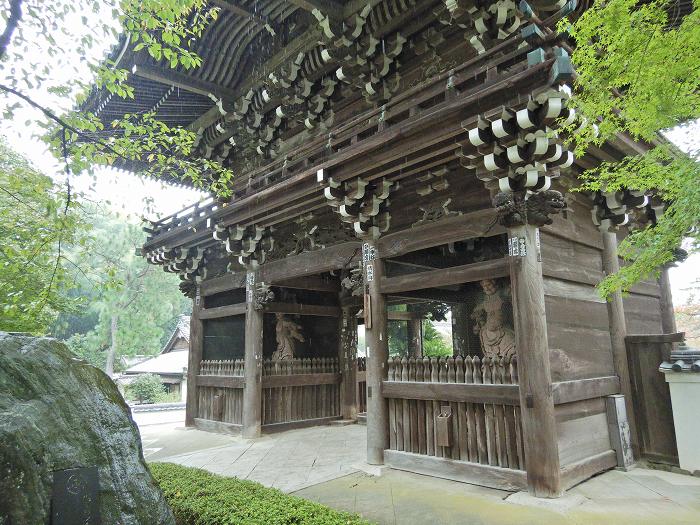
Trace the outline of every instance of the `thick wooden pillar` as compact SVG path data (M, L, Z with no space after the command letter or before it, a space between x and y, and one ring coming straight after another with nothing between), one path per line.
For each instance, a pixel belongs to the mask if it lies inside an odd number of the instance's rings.
M422 319L417 317L415 318L407 319L407 337L408 353L409 357L423 357L422 332Z
M522 430L526 463L528 491L536 497L558 497L562 491L549 355L541 258L539 251L539 229L532 225L512 226L508 229L511 267L511 281L517 351Z
M261 381L263 349L263 309L256 309L255 296L258 274L253 271L248 271L246 281L246 308L245 331L245 369L244 373L245 381L243 396L243 423L242 436L246 438L255 438L261 436L262 400L262 385Z
M451 306L452 322L452 330L453 352L453 356L463 356L470 355L469 348L469 312L466 304L462 303L458 303Z
M189 427L194 426L195 420L197 416L197 399L196 376L198 375L203 352L203 323L199 316L201 308L201 299L198 286L193 303L192 314L190 320L190 334L187 379L187 391L186 404L185 425Z
M620 381L621 392L624 396L628 422L630 430L633 452L638 453L638 449L634 408L632 401L632 394L625 338L627 331L622 293L618 291L611 295L607 302L608 316L614 367ZM603 249L602 262L605 275L610 275L620 270L618 254L617 236L614 232L602 231Z
M384 450L389 447L388 403L381 394L381 382L387 379L388 340L387 335L387 311L385 299L380 290L380 282L384 272L383 262L380 257L375 242L364 242L363 248L364 304L366 348L367 362L367 463L376 465L384 463Z
M662 327L663 333L668 334L677 333L677 328L673 304L670 280L669 275L669 265L663 265L659 278L660 294L660 304Z
M343 419L349 420L353 420L357 419L358 408L357 389L357 325L356 308L346 306L342 308L342 314L339 321L339 364L342 377L340 388L340 397L341 415Z

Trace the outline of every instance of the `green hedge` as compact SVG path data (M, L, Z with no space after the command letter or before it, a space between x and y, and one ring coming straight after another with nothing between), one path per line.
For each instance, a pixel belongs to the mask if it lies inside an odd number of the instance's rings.
M294 524L315 525L343 525L370 524L358 516L334 510L322 505L292 496L251 481L219 476L203 470L169 463L151 463L150 467L176 517L178 525L290 525Z

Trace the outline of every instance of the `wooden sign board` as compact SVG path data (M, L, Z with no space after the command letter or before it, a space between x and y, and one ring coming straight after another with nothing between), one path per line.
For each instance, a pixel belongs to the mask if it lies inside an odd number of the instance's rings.
M99 479L97 467L84 467L57 471L53 471L53 481L51 505L51 525L101 525L99 510Z

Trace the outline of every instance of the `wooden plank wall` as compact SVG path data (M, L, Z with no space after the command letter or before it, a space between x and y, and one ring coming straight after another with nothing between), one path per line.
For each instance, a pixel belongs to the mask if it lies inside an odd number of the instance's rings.
M524 470L524 459L520 421L520 409L515 390L513 399L507 404L493 403L464 402L439 399L424 399L410 383L444 383L476 385L493 385L497 391L499 385L513 385L517 383L517 368L515 360L510 361L459 357L455 358L390 358L387 385L392 387L408 382L406 393L399 396L390 392L398 388L383 390L389 399L390 449L393 450L518 470ZM444 407L449 407L452 415L448 422L449 446L440 446L444 439L444 429L439 428L438 417Z
M570 193L568 217L556 217L554 225L541 229L541 240L548 336L553 382L567 381L615 375L607 304L595 287L604 277L602 253L602 236L591 220L591 203L584 195ZM590 460L611 450L604 398L599 397L555 406L560 464L564 470L569 466Z
M266 425L335 417L340 415L339 367L337 358L305 358L303 359L277 360L267 359L263 361L263 375L262 424Z
M217 386L197 386L197 408L196 417L201 419L242 425L243 397L243 388L229 388ZM199 372L201 376L238 377L242 378L244 369L244 362L241 358L236 360L201 360Z

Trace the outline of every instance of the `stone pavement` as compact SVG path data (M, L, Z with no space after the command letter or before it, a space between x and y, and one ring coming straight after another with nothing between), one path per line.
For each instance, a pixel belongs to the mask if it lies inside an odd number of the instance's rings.
M700 525L700 478L637 467L629 472L611 471L584 482L557 500L543 500L529 497L526 493L512 493L389 469L379 469L365 465L366 427L357 425L316 427L263 436L256 440L204 432L172 424L141 426L140 431L147 461L167 461L202 468L218 474L250 479L338 509L355 512L381 525L439 525L443 524L536 525L562 524L567 525L599 524L624 525Z
M356 472L358 467L363 468L366 455L365 426L354 425L342 427L326 426L295 430L269 435L253 440L164 425L149 425L140 429L144 446L144 453L148 461L166 461L205 469L217 474L252 480L288 492Z
M618 525L695 525L700 523L700 478L653 470L638 468L629 472L611 471L596 477L574 488L561 498L554 500L544 500L530 497L527 493L512 493L388 469L384 469L379 477L358 473L296 491L295 495L339 509L357 513L368 519L381 525L444 525L471 524L508 525L547 525L551 524L574 525L595 524Z

